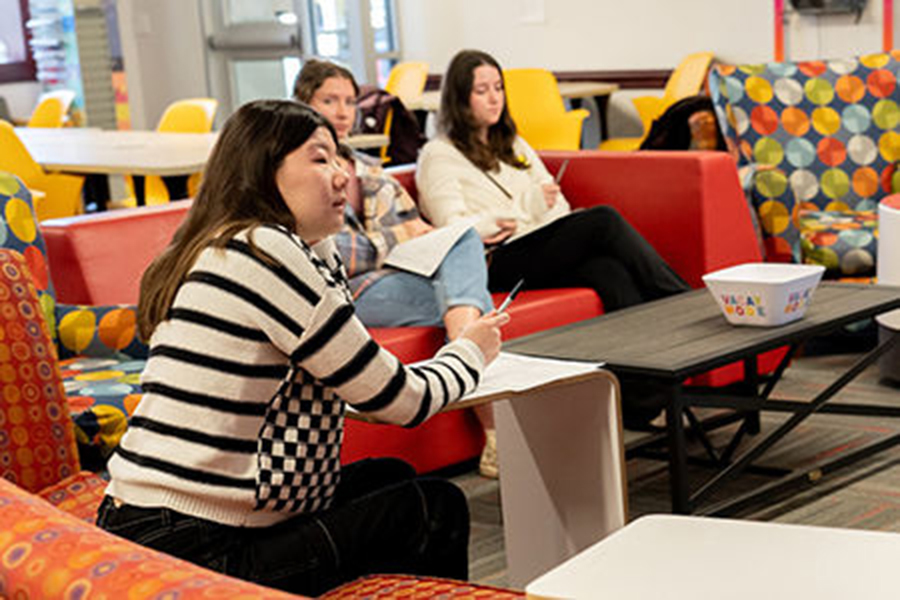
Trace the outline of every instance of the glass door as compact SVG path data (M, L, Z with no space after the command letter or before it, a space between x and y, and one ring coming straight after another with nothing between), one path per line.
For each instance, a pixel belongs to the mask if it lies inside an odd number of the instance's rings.
M302 61L302 47L297 5L300 0L201 0L208 41L208 68L212 93L220 102L220 113L225 118L246 101L262 98L288 98Z
M361 83L385 84L389 71L401 56L394 0L201 0L209 47L208 58L211 91L220 101L220 113L225 118L242 103L259 98L285 98L290 96L294 81L306 55L330 59L348 66Z
M398 61L400 44L397 30L394 0L306 0L308 18L305 24L305 37L309 42L305 48L308 54L338 61L350 67L360 82L376 84L383 87L390 69Z

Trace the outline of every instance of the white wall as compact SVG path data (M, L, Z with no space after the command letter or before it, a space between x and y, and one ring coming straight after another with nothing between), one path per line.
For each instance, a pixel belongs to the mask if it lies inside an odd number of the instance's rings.
M153 129L168 104L178 99L209 96L204 55L205 42L198 3L182 0L118 0L117 7L119 15L123 54L126 73L133 129Z
M663 69L672 67L687 53L704 50L712 51L724 62L761 62L774 58L774 4L772 0L457 0L397 0L405 59L429 61L432 72L441 72L457 50L468 47L490 51L505 67L539 66L555 70ZM837 15L817 17L789 14L786 32L789 59L840 57L881 50L882 36L882 0L871 0L857 25L854 16ZM535 14L544 16L539 22L532 22Z
M735 63L772 61L774 53L774 0L625 0L397 0L404 60L427 60L433 73L442 72L453 55L461 48L477 48L493 54L504 67L536 66L558 71L595 70L668 69L674 67L684 55L698 51L713 51L719 61ZM786 51L788 59L831 58L881 51L883 0L870 0L858 24L854 16L836 15L818 17L789 14L785 25ZM614 93L608 112L611 136L638 135L642 128L629 99L633 96L660 91L631 90Z
M18 119L27 119L35 106L40 92L40 85L36 82L19 82L0 85L0 95L6 99L11 115Z
M701 50L714 50L728 60L762 60L771 55L772 2L765 0L634 0L627 1L545 0L398 0L405 58L428 60L434 73L442 71L454 53L465 46L490 51L505 67L540 66L554 70L657 69L673 67L682 55ZM542 3L542 22L528 22Z

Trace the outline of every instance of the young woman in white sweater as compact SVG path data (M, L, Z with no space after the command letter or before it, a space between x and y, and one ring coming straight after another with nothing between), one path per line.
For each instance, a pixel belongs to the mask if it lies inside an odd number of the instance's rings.
M343 266L329 237L342 227L348 177L336 156L337 138L329 123L309 107L292 101L257 101L241 107L227 122L209 160L203 186L168 249L146 270L141 287L138 327L152 349L142 380L145 394L109 467L111 479L97 522L102 528L132 540L229 575L312 596L368 572L405 572L466 578L467 572L468 515L463 494L447 481L421 479L401 460L371 460L340 467L344 415L349 406L386 422L414 426L475 388L485 365L499 352L500 328L509 317L493 314L476 320L423 367L406 367L371 339L354 314Z
M574 286L591 287L599 293L607 312L683 291L689 287L639 234L612 207L602 206L573 212L534 150L518 135L506 105L501 67L493 57L481 51L463 50L453 58L443 79L440 113L440 136L427 144L420 155L416 177L422 212L438 227L473 216L481 217L476 227L490 252L489 285L492 291L508 291L523 277L529 289Z

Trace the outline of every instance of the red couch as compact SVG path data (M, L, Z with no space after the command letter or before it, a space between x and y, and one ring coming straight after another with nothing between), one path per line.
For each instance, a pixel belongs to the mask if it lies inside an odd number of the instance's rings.
M541 155L554 173L565 159L571 160L561 187L574 208L606 203L617 208L692 286L700 287L702 274L728 265L762 260L733 160L725 153L666 153L548 152ZM60 302L89 304L134 303L137 299L140 274L165 245L190 206L185 201L157 207L133 209L42 222L41 226L48 248L50 268ZM467 411L454 411L439 415L415 430L353 421L347 423L343 460L347 462L368 456L397 456L408 460L422 473L478 456L484 439L474 415ZM594 292L585 288L523 292L509 310L513 320L504 332L507 339L600 315L603 306ZM414 327L373 329L373 337L407 363L432 356L443 341L443 332L435 328ZM718 370L705 381L717 385L737 380L742 374L740 364ZM413 170L407 169L393 173L415 195ZM760 362L761 370L771 370L771 360Z

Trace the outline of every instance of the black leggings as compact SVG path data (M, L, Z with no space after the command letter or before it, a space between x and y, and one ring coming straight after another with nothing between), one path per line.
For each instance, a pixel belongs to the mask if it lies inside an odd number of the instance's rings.
M524 289L542 289L560 287L590 287L598 293L607 312L675 294L690 289L684 280L664 261L650 244L612 207L597 206L589 209L576 211L515 241L496 247L490 255L489 286L492 291L508 291L521 278L526 279Z
M469 513L465 496L454 484L441 479L418 478L412 467L397 459L368 459L344 467L332 506L327 510L309 515L300 515L273 526L261 528L230 527L179 513L166 508L116 507L111 497L105 498L99 510L98 525L105 530L140 544L238 578L294 593L313 596L364 575L375 573L399 573L468 579Z

